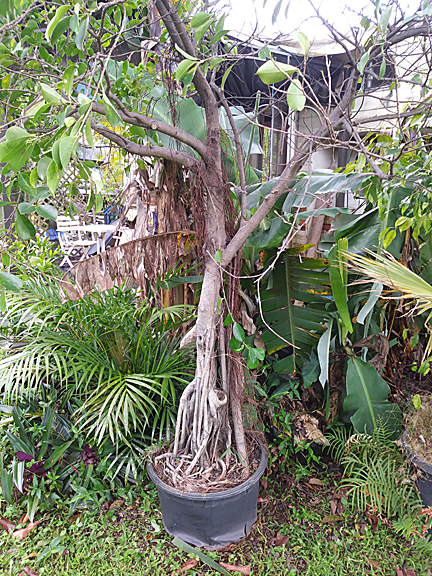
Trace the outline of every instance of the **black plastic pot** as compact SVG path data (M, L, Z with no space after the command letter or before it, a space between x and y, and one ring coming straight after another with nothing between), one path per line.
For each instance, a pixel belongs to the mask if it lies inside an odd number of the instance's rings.
M177 536L189 544L211 550L215 550L228 544L238 541L250 532L257 516L257 501L260 478L263 474L267 464L267 455L264 447L260 447L260 463L257 469L251 477L239 486L220 492L203 494L184 492L173 488L161 481L157 475L151 462L147 462L147 470L150 477L157 487L162 513L163 523L166 531L173 536Z
M406 432L404 432L401 437L401 444L407 460L415 466L420 472L417 477L415 482L420 494L424 507L432 506L432 465L424 460L415 453L408 443ZM432 528L427 531L427 534L432 541Z
M416 481L416 485L420 493L423 503L425 507L432 506L432 465L425 461L414 452L408 443L406 433L404 432L401 438L401 442L403 450L408 461L418 468L420 472L417 477Z

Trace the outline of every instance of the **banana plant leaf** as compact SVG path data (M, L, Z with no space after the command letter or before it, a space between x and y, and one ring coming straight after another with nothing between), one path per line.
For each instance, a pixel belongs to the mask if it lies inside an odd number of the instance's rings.
M368 250L375 250L379 243L379 237L382 226L378 211L377 209L372 209L359 216L342 214L333 221L334 234L324 235L319 247L322 252L327 255L336 242L340 239L346 237L349 241L350 252L355 254L364 252Z
M280 198L274 208L267 216L270 220L270 226L265 230L257 230L246 240L249 246L261 249L278 246L292 228L293 224L290 220L295 209L309 206L317 196L329 193L334 193L348 190L353 191L358 190L364 181L371 177L367 174L347 174L335 173L330 170L320 170L308 175L302 175L291 183L289 191ZM263 198L272 191L279 179L274 179L266 182L248 187L247 209L251 211L259 206ZM349 216L346 208L322 208L318 210L314 210L298 214L297 218L304 219L309 216L313 215L317 216L321 214L335 216L339 211ZM377 243L380 231L379 214L373 242ZM285 221L279 215L286 215Z
M316 196L331 193L338 193L346 191L356 191L360 189L363 182L370 178L370 174L348 174L336 173L331 170L318 170L309 175L305 175L297 179L294 185L290 186L290 190L286 198L283 208L284 213L290 213L292 208L309 206Z
M347 394L343 407L346 412L353 411L351 421L355 429L360 433L372 434L379 427L385 427L395 439L400 436L402 427L401 412L398 406L389 402L388 398L390 388L373 366L356 357L352 357L347 360L348 364L346 383Z
M262 313L260 323L265 327L262 336L267 352L271 354L283 348L287 349L288 355L274 363L274 371L282 373L290 373L297 370L309 356L313 347L317 344L321 335L325 331L324 323L328 320L329 316L325 309L330 291L330 282L328 273L325 269L328 263L325 259L301 258L288 252L276 264L274 268L267 276L260 290ZM310 306L301 306L300 302L310 304Z

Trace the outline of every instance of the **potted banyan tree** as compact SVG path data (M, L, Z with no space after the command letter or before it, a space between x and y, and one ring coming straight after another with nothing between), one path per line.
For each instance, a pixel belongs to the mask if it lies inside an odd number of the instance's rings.
M358 272L390 288L393 293L397 291L397 296L391 296L401 300L405 304L414 304L411 308L411 314L418 314L427 313L427 323L432 313L432 286L389 254L384 253L384 255L375 254L369 258L364 256L348 254L348 257ZM417 470L416 479L416 484L425 507L432 506L432 395L415 395L413 399L413 406L405 416L405 430L401 438L401 444L406 457ZM431 341L428 342L424 356L424 363L418 368L422 372L429 371L429 362Z
M279 234L270 246L276 248L297 228L295 211L314 196L307 177L300 200L290 191L303 166L312 166L311 155L319 149L347 147L340 134L351 134L350 146L363 153L360 135L368 118L350 115L363 77L379 62L393 61L397 43L429 37L431 15L425 10L407 18L392 17L388 7L377 6L374 17L349 37L330 28L331 36L347 55L347 65L334 67L330 60L308 77L306 71L310 45L304 34L298 37L305 58L297 57L298 67L272 59L267 44L251 49L250 58L268 61L256 64L261 102L246 115L240 109L231 110L224 89L237 62L245 62L247 45L237 51L224 26L224 17L205 12L187 13L194 2L123 0L108 2L87 1L66 3L36 2L20 13L15 2L0 2L2 60L15 70L0 91L5 105L5 138L0 144L0 161L12 199L17 233L27 240L37 233L27 214L45 211L37 202L62 188L75 198L79 191L69 178L74 173L90 184L89 207L103 207L102 184L78 144L85 138L89 147L94 147L94 133L136 158L147 187L151 190L155 178L172 202L168 213L190 209L183 222L192 223L194 240L188 243L198 254L204 269L196 327L196 374L181 396L173 446L154 458L149 471L159 486L170 485L170 496L161 495L165 526L192 543L215 546L238 539L249 531L255 517L257 484L266 464L265 449L245 431L242 408L247 368L240 353L245 337L238 320L242 250L247 239L262 222L262 228ZM251 152L251 135L260 117L270 118L272 103L279 99L290 111L285 126L296 145L278 179L262 184L256 173L244 165ZM165 515L164 508L175 508L173 496L192 501L187 534ZM105 279L115 259L104 253L88 275L89 285L96 272ZM317 113L312 124L297 122L293 113L302 112L306 105ZM318 207L339 191L332 180L319 198ZM263 357L263 351L249 346L249 367L256 366ZM253 210L247 210L247 183L255 182ZM229 499L220 513L208 516L209 508L216 510L224 492ZM32 201L17 204L17 189ZM303 138L292 138L299 125L304 124ZM279 128L281 152L286 142L284 128ZM172 174L179 178L169 191L167 183ZM129 254L137 255L139 243L132 243ZM279 218L285 195L288 201L283 218ZM244 85L252 85L248 64ZM126 258L117 266L127 273ZM180 191L187 195L184 204L178 200ZM14 277L2 275L3 285ZM424 105L427 111L432 105L427 98ZM197 505L190 495L199 494ZM266 217L273 209L271 225ZM366 155L374 171L375 162ZM214 523L214 534L206 533ZM401 11L396 1L394 13ZM201 540L195 535L206 532Z

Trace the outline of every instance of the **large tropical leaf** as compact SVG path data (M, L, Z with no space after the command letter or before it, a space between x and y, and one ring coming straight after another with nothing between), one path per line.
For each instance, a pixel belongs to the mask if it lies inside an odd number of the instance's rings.
M401 412L398 406L389 402L388 397L391 389L372 365L352 356L348 361L348 366L346 380L347 395L343 406L345 411L355 411L350 420L358 432L372 434L380 427L384 427L397 437L401 434Z
M311 353L312 348L316 346L321 335L325 330L325 322L330 318L325 308L330 292L329 274L325 270L327 266L327 259L301 258L287 251L277 262L274 269L270 271L260 289L262 312L261 322L264 327L262 335L267 351L271 354L283 348L287 349L288 353L285 357L275 363L274 368L277 372L290 373L296 370Z
M301 175L292 182L287 193L282 196L267 216L270 221L266 229L257 229L247 240L248 245L257 248L277 247L291 230L293 226L293 214L300 208L308 207L318 197L330 194L334 194L344 191L355 191L359 189L364 181L371 177L367 174L350 174L346 175L328 170L318 170L309 175ZM260 205L263 199L279 183L277 178L264 183L248 186L247 208L251 211ZM325 213L324 209L307 212L306 217L319 215ZM339 209L331 208L329 213L334 215L339 212L346 214L347 209L343 208ZM378 241L380 229L380 223L374 236L374 241ZM302 213L297 216L304 218Z

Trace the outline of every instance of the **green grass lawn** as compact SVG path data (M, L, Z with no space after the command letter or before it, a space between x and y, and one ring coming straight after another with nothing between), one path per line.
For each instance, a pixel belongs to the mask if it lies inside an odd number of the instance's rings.
M396 566L415 570L416 576L432 574L432 551L410 543L398 536L387 526L379 522L374 533L366 518L347 508L336 521L332 521L330 506L332 488L322 487L308 494L308 488L284 490L282 486L273 487L272 491L262 495L266 501L260 504L258 519L250 535L241 542L219 552L207 553L211 558L231 564L251 567L251 575L275 575L298 574L325 576L396 575ZM124 504L113 510L78 511L70 518L62 508L38 515L39 524L24 540L18 541L2 530L0 534L0 568L4 574L18 575L27 566L40 576L106 576L171 575L181 568L190 557L172 544L172 538L164 532L155 489L150 483L142 492L134 505ZM185 572L189 576L219 574L200 561L196 567ZM2 502L1 515L17 523L21 511L8 507ZM48 550L53 541L64 548L57 553L50 553L38 562L34 555ZM278 534L288 537L286 545L277 546L274 540Z

